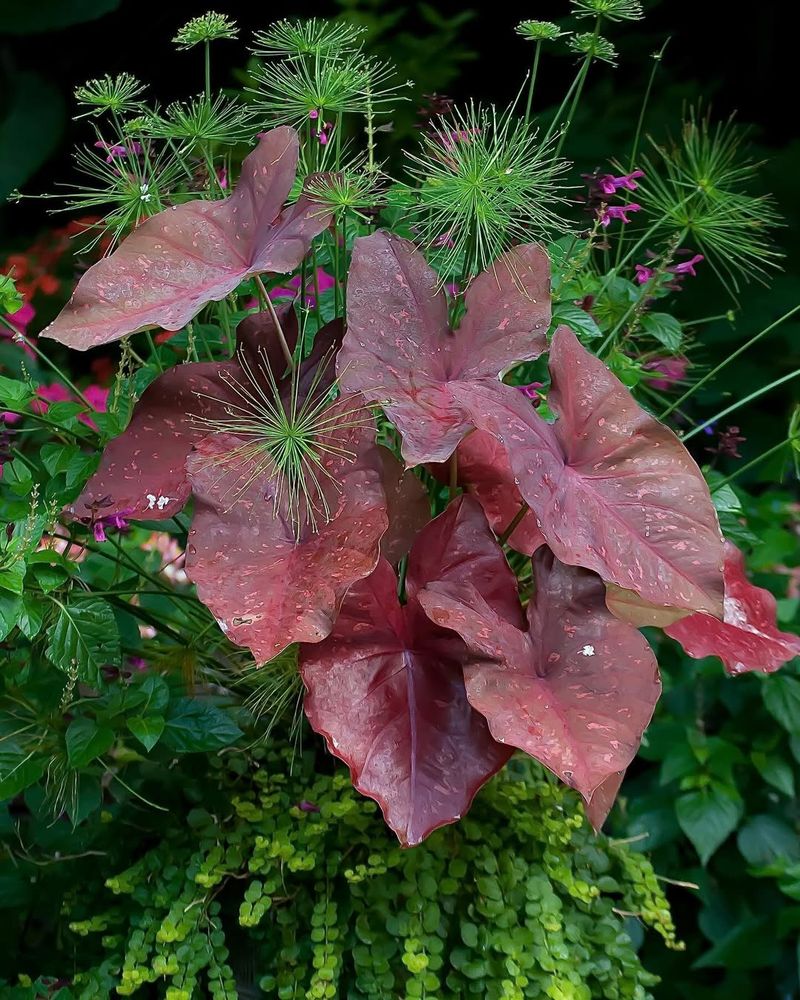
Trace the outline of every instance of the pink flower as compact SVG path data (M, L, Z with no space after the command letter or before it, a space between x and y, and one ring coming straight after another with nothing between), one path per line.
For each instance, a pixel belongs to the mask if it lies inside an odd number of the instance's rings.
M433 241L433 245L437 247L445 247L451 249L455 248L455 243L452 237L452 231L447 231L439 236Z
M29 325L36 315L36 311L30 302L25 302L18 310L11 314L5 317L11 324L15 326L20 333L25 334ZM4 335L11 335L7 331Z
M309 119L314 120L318 119L319 115L319 111L317 110L311 110L308 115Z
M87 401L95 412L107 412L107 400L111 389L92 384L83 390L83 394ZM91 417L86 414L80 414L78 419L85 424L95 430L97 430L97 426Z
M142 151L142 147L139 142L133 141L127 146L119 144L106 144L102 139L94 143L94 147L107 151L106 162L111 164L115 158L123 157L129 154L139 156Z
M636 203L632 203L627 205L617 206L606 206L600 215L600 222L603 227L607 227L612 220L619 220L624 224L631 222L627 215L631 212L637 212L642 210L642 206Z
M95 540L99 543L103 542L107 540L105 528L113 528L119 531L127 529L129 525L128 517L133 511L132 507L119 512L106 515L102 515L94 520L92 527Z
M316 272L316 287L313 278L308 279L306 290L306 303L309 308L315 308L315 291L317 286L321 295L335 286L335 278L319 267ZM301 276L297 274L290 278L285 285L272 288L269 292L270 299L274 300L287 299L295 299L299 297L301 289ZM254 309L258 307L257 301L253 300L251 305Z
M55 382L48 386L44 385L38 386L36 391L37 399L31 402L30 407L33 413L42 414L46 413L51 403L64 402L71 400L70 392L60 383Z
M703 254L696 254L691 259L668 268L669 271L677 275L687 275L696 276L695 265L704 260Z
M647 283L655 276L655 269L642 264L635 264L635 270L636 272L635 279L641 286Z
M680 357L659 357L644 365L645 370L659 373L659 377L651 380L650 385L654 388L660 390L669 390L684 380L689 366L688 360Z
M538 390L544 386L544 383L536 381L525 385L516 386L515 388L531 401L538 402L541 398Z
M216 173L217 178L220 188L223 190L227 189L228 185L228 177L226 168L223 167L217 170Z
M619 189L636 190L638 186L636 179L644 176L643 170L635 170L631 173L626 175L618 176L607 174L602 175L597 178L597 185L602 193L606 195L614 195Z

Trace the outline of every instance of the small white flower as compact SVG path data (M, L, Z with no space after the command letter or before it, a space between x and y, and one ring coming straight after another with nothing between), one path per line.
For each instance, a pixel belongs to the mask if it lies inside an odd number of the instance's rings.
M157 498L153 493L145 495L148 502L148 509L152 509L155 507Z
M140 200L146 203L150 201L152 196L149 190L149 185L146 181L140 184Z
M593 645L587 644L580 651L581 654L585 656L595 656L595 649Z
M170 498L167 496L159 495L156 505L159 510L163 510L166 505L170 502Z

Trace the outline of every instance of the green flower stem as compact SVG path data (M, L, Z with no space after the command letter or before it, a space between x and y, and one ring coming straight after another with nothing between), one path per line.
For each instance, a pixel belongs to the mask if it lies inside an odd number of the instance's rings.
M262 303L270 313L276 329L276 333L284 356L291 371L294 371L295 364L293 355L289 347L273 304L268 294L260 275L256 275L254 280L257 286Z
M95 412L93 408L82 392L57 365L38 348L38 346L31 341L3 316L0 316L0 322L12 332L16 341L24 344L32 350L36 355L40 359L58 375L64 383L80 400L87 408L91 412Z
M374 172L376 168L375 159L375 136L374 113L370 89L365 92L366 108L366 124L367 146L368 161L367 168L370 173Z
M713 494L717 492L724 486L741 475L775 455L788 445L792 444L796 441L800 440L800 435L791 435L771 448L752 459L729 475L712 486L710 492Z
M688 440L712 424L760 397L773 389L782 385L800 375L800 368L762 387L717 413L682 436L683 441Z
M540 55L542 44L542 40L537 40L535 44L535 50L528 90L527 100L524 120L527 125L530 122L534 90L537 77Z
M145 331L145 337L149 347L151 358L158 367L159 373L163 373L164 369L158 356L157 349L152 337L150 330Z
M573 121L585 84L593 58L591 55L587 55L577 77L577 84L572 102L565 126L562 131L554 154L557 159L560 155L562 150L568 133Z
M678 399L669 406L661 415L662 420L668 416L679 406L689 398L700 388L713 378L728 365L751 346L756 343L800 310L800 304L798 304L778 319L755 335L743 345L727 357L718 365L699 380Z
M506 544L510 537L526 515L529 512L530 508L526 501L522 505L509 524L498 537L498 542L501 546Z
M207 101L210 102L211 98L211 74L210 51L210 44L209 40L205 40L204 45L205 82L205 96Z
M312 245L311 255L312 261L312 274L314 290L314 310L317 322L317 329L321 328L322 322L320 296L317 259L316 254L316 248Z

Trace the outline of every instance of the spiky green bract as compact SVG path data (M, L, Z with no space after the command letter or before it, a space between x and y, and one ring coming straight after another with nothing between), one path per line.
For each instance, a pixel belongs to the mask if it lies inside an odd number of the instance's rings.
M285 517L298 539L307 527L315 533L334 516L328 498L331 486L338 492L339 486L326 467L326 459L338 458L353 461L356 455L342 446L341 431L372 423L372 412L362 404L354 404L350 409L330 408L337 391L337 384L330 385L324 377L334 358L331 353L317 367L305 398L300 398L300 366L293 368L288 397L283 396L266 354L260 348L257 369L242 352L238 361L244 376L241 380L226 371L221 376L239 400L238 404L225 403L226 417L211 419L196 417L197 426L210 433L232 435L244 442L216 460L224 471L247 469L233 484L229 492L232 505L260 478L266 477L274 482L273 507L275 516Z
M364 114L390 110L393 102L397 99L399 87L390 83L394 74L392 68L384 63L355 53L333 58L317 56L290 60L257 68L254 75L256 81L254 110L272 125L286 124L301 128L312 119L331 120L342 114Z
M542 41L553 41L566 34L554 22L535 20L526 20L519 23L515 28L515 32L527 40L539 42Z
M645 177L641 180L637 199L647 206L650 216L659 221L662 229L687 233L732 294L739 290L738 278L764 278L770 268L777 266L782 255L774 249L769 231L780 225L781 219L769 194L750 194L753 182L757 181L760 164L753 161L742 147L744 135L732 120L712 125L707 116L700 117L692 110L683 126L679 142L666 146L654 145L656 158L644 158Z
M230 145L250 139L253 133L249 109L237 101L228 99L219 94L213 101L202 95L187 102L175 102L169 105L162 114L154 113L146 117L142 127L143 134L156 138L175 139L192 144L197 143L215 143Z
M594 33L589 32L572 35L567 42L572 51L615 66L617 62L618 53L613 44L605 38Z
M364 27L343 21L334 21L312 18L304 20L283 19L274 23L265 31L255 32L253 54L267 58L272 57L335 56L356 51L361 48L366 31Z
M168 206L170 196L177 188L184 174L181 166L168 149L155 150L147 139L141 139L141 156L131 152L113 158L111 163L106 162L104 152L93 148L78 148L74 155L78 172L93 180L91 184L66 186L62 210L103 215L97 225L97 240L104 234L110 236L112 246L144 219L156 214ZM127 140L120 138L120 143L124 145Z
M643 15L642 3L637 0L572 0L573 11L576 17L589 17L604 18L611 21L633 21L641 19Z
M279 723L287 721L290 739L299 735L302 718L302 702L303 686L298 667L298 644L292 644L271 660L264 663L249 663L243 670L237 687L241 688L245 696L244 704L259 725L259 741L268 739L273 729Z
M180 29L172 40L179 49L189 49L200 43L205 43L221 39L235 39L238 35L238 29L235 22L230 19L225 15L211 11L190 20Z
M109 75L87 81L84 85L77 87L75 91L75 98L78 104L87 106L91 109L78 116L99 115L106 111L117 114L139 108L141 104L138 99L145 89L144 85L129 73L120 73L113 77Z
M564 204L562 177L570 164L553 156L553 140L541 142L537 129L516 118L511 108L501 111L471 104L464 110L439 119L431 132L422 136L420 152L408 154L409 172L418 184L415 220L421 243L430 250L439 247L434 260L442 277L471 276L485 269L515 242L529 242L570 227L558 214L559 205Z
M383 188L386 178L379 170L368 170L366 158L362 156L335 172L323 176L312 177L306 184L306 191L327 210L332 211L338 219L350 212L366 221L370 221L365 211L381 206L383 198Z

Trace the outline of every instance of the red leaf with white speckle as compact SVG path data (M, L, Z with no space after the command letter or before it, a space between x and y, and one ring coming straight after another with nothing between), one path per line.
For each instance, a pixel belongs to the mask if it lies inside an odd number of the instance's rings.
M477 790L506 762L511 752L493 740L483 717L467 703L461 667L467 650L455 633L436 627L422 611L414 595L433 579L456 579L468 573L493 607L505 614L519 613L515 582L477 504L463 496L420 532L408 562L408 603L401 607L397 595L397 578L383 558L372 576L354 585L343 604L332 634L324 642L301 650L301 672L308 691L304 709L314 729L325 736L330 750L349 765L355 788L379 802L387 822L405 846L417 844L436 828L455 821L467 810Z
M80 280L72 299L42 335L83 351L150 327L179 331L207 302L221 300L245 278L265 272L285 273L297 267L307 252L312 238L326 228L332 215L305 194L291 208L282 209L295 179L299 145L295 130L283 126L266 133L255 150L244 160L238 184L230 197L218 201L196 200L172 207L145 221L128 236L114 253L93 265Z
M186 465L195 500L195 510L187 551L186 572L196 585L200 599L209 607L230 639L251 649L257 660L268 660L293 642L318 642L329 634L346 593L355 582L369 575L377 563L380 539L388 525L382 480L382 462L375 442L374 426L347 418L359 398L347 394L329 406L324 417L332 422L339 414L345 419L327 435L339 451L319 456L325 471L318 476L332 513L316 532L306 523L298 530L282 501L275 503L276 481L246 457L230 458L241 441L231 436L213 433L197 444Z
M538 357L546 347L546 332L550 322L549 263L545 250L534 244L513 248L473 281L465 296L466 313L457 332L449 329L447 299L436 274L413 244L383 232L356 240L348 283L348 331L337 363L343 386L381 403L403 437L402 453L408 465L446 460L472 425L467 413L454 399L449 389L455 384L495 378L514 363Z
M417 598L434 623L458 632L474 657L464 665L468 700L487 718L493 737L530 754L579 791L589 805L600 788L632 761L661 691L656 661L645 639L634 628L615 618L606 608L604 586L596 574L560 563L547 548L540 548L533 560L536 594L528 606L528 631L521 630L488 605L479 593L462 582L434 581ZM593 818L600 817L601 793Z
M726 542L724 571L725 587L724 614L722 622L703 613L692 615L667 627L666 633L678 641L687 653L694 658L717 656L722 660L728 673L735 674L754 670L772 672L794 657L800 655L800 637L779 631L776 624L776 601L771 593L750 583L747 579L743 554L731 542Z
M419 532L432 519L429 497L422 483L412 470L405 470L402 465L388 449L380 447L383 466L383 483L386 496L389 527L381 542L381 554L388 562L395 564L407 554Z
M549 425L515 388L475 383L451 388L479 428L494 435L506 450L520 492L534 512L549 546L562 562L592 569L606 581L635 592L653 604L722 614L722 542L716 514L703 476L685 448L670 430L640 408L629 392L600 360L585 350L571 331L561 326L554 336L550 357L552 387L547 401L559 419Z

